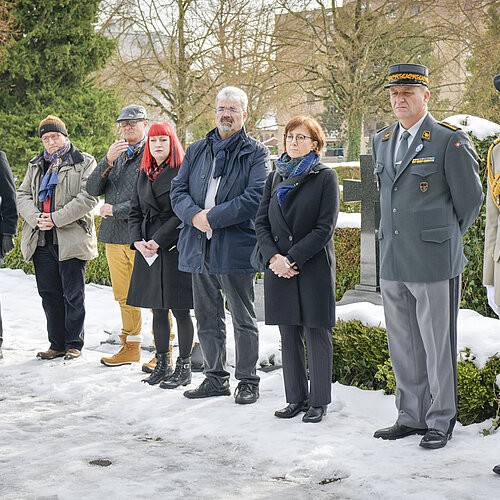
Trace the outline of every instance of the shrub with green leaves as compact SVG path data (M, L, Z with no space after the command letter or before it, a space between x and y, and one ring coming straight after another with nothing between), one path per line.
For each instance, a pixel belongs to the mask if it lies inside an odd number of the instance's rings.
M386 338L385 329L366 325L357 320L346 322L339 320L334 328L332 333L333 345L333 361L332 380L348 385L352 385L364 389L382 389L387 394L394 394L396 387L395 378L390 361ZM464 425L482 422L487 419L494 418L493 427L500 425L498 389L496 379L500 372L500 358L497 353L490 357L482 369L477 368L473 362L474 358L473 354L468 350L459 354L460 358L457 365L458 395L458 421Z
M379 365L383 364L389 357L385 329L364 325L358 320L346 322L339 320L333 330L333 363L332 380L347 385L352 385L365 389L385 389L385 385L375 378Z
M103 243L98 242L98 257L87 262L85 277L85 282L111 286L111 282L107 260L105 254L105 247ZM4 266L13 269L21 269L27 274L34 274L34 270L33 263L24 261L20 248L21 234L21 226L22 222L20 219L18 229L18 234L15 238L15 249L5 257ZM102 218L99 216L95 218L96 230L98 234Z
M337 228L334 233L334 240L336 260L336 300L339 301L347 290L353 289L360 279L360 270L359 266L360 258L360 229L356 228Z

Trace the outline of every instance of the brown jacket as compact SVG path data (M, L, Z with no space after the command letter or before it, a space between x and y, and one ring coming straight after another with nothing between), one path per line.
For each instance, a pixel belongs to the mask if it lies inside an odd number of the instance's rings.
M92 210L97 205L98 199L89 195L85 189L87 178L96 166L96 161L92 156L79 150L73 146L58 170L58 183L54 190L52 218L59 248L59 260L63 261L73 258L84 260L89 260L97 257L97 241ZM36 220L42 211L41 204L38 200L38 194L43 173L43 155L40 154L29 162L25 177L17 193L19 211L24 219L22 227L21 249L24 259L30 261L37 247L39 233Z

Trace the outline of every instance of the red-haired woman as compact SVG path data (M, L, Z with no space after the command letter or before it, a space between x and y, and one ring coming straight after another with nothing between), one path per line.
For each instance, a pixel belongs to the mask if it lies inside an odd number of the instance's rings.
M178 270L178 252L176 246L181 222L173 212L170 201L170 188L172 179L176 176L184 156L184 150L172 127L167 122L157 122L152 125L149 131L140 169L131 201L131 208L129 218L129 226L131 245L142 256L136 256L127 299L129 305L153 309L153 327L156 349L156 367L149 377L143 380L151 385L160 384L160 388L173 388L191 383L191 352L194 330L189 311L193 306L191 275ZM170 325L168 312L170 308L176 320L179 344L179 355L173 374L169 360Z

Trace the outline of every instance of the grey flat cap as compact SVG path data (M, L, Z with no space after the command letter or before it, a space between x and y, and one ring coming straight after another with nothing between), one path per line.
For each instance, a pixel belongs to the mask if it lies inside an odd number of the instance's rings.
M147 116L145 108L142 106L133 104L128 106L127 106L122 109L119 116L116 121L117 122L131 120L147 120Z

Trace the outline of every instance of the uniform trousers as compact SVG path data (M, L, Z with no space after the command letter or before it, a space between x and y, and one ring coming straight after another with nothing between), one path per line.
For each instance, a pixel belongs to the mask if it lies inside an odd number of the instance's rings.
M230 374L226 369L226 332L224 296L228 303L233 322L235 345L235 378L243 382L258 385L260 380L256 373L256 366L258 359L258 330L254 305L254 274L211 274L209 260L210 245L207 241L207 245L203 272L199 274L192 274L194 307L196 317L198 324L198 336L203 354L206 375L216 387L220 387L228 379Z
M127 342L135 342L143 340L140 337L142 324L140 308L131 306L126 304L136 251L131 249L129 245L105 243L106 256L110 273L114 298L119 303L122 321L122 334L127 336Z
M451 434L456 423L457 407L457 321L460 297L460 276L448 280L429 282L407 282L380 280L390 356L396 380L396 403L399 423L414 428L430 428Z
M331 401L332 366L333 360L332 331L331 327L313 328L301 326L279 325L282 345L282 356L286 403L298 403L309 399L309 405L316 407L328 405ZM307 351L307 363L309 370L310 390L308 386L304 340L304 334L306 339Z
M58 246L48 242L45 246L38 246L33 256L33 261L38 292L42 300L42 304L47 320L47 326L50 348L59 351L64 351L71 348L81 350L84 342L84 330L85 308L84 304L85 288L85 271L86 261L75 258L60 261L58 255Z

